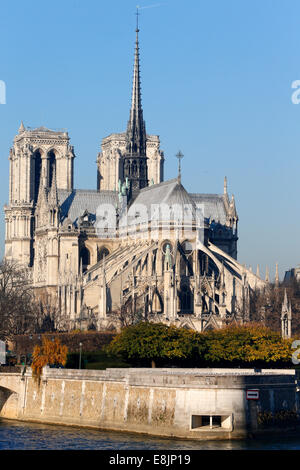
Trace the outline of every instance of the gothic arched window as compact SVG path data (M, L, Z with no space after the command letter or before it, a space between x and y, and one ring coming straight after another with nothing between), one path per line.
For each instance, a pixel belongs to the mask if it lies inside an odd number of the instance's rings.
M41 171L42 163L41 154L39 150L38 150L34 153L33 157L34 165L34 192L33 196L34 202L37 202L41 177Z
M56 166L56 159L55 154L53 150L51 150L48 154L48 186L51 187L52 183L53 176L54 170Z
M192 245L189 241L185 241L182 243L182 247L184 255L185 256L181 256L180 261L180 274L184 276L192 276L193 274L193 249Z
M181 311L184 312L188 312L192 311L192 294L190 289L189 286L185 285L184 284L181 288L180 296L181 304Z

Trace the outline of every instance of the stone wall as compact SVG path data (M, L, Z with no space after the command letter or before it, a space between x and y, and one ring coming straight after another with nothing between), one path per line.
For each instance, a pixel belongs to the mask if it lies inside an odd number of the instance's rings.
M85 426L111 430L120 430L166 436L172 436L195 439L228 439L245 437L249 433L265 432L259 428L257 416L262 412L280 412L284 411L295 414L298 406L296 398L295 371L266 371L257 374L252 370L164 369L109 369L102 371L55 369L45 368L39 385L31 376L30 371L20 378L19 394L4 403L7 398L7 389L1 388L5 386L4 374L0 374L0 416L10 418L56 424ZM246 400L246 389L258 389L260 394L259 400Z

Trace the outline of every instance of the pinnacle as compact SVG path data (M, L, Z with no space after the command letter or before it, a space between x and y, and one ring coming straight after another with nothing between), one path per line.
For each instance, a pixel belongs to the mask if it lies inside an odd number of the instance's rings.
M56 168L54 164L52 179L51 186L49 194L49 202L50 202L55 205L57 205L58 199L57 193L56 176Z
M18 131L19 134L25 131L25 127L23 123L23 122L22 120Z

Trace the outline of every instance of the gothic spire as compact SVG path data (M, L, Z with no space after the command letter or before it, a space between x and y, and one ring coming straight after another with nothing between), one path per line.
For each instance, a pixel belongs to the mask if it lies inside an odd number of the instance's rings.
M19 134L25 131L25 127L23 123L23 122L22 120L18 131Z
M40 181L39 188L39 189L37 201L37 206L40 206L44 204L48 204L48 193L45 181L46 180L45 173L45 168L44 170Z
M266 266L266 270L265 281L268 282L269 282L269 270L268 266Z
M224 195L227 195L227 178L225 175L224 180Z
M287 294L286 289L284 291L284 298L282 306L282 309L286 309L286 311L288 311L289 305Z
M49 202L50 203L54 206L57 206L58 204L57 183L56 185L56 169L54 164L52 179L51 185L48 198Z
M259 264L257 264L256 276L259 277L260 277L260 273Z
M288 299L286 289L285 289L284 293L284 297L282 305L281 317L282 337L285 338L291 338L292 328L292 311L291 304Z
M138 35L139 31L138 24L138 10L137 12L136 41L134 63L133 81L132 90L132 97L129 121L128 122L126 136L126 150L129 155L146 156L146 136L145 123L143 119L143 113L141 99L140 71L139 56L139 39Z

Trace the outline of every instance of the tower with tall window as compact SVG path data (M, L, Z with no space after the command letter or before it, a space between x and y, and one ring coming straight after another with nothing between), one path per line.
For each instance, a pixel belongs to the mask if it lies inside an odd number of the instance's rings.
M50 190L55 175L57 189L73 190L73 160L75 156L73 148L69 143L68 133L64 131L56 131L41 127L34 129L26 128L22 122L11 149L9 157L9 201L5 208L5 222L6 226L5 247L5 258L14 259L27 266L32 266L34 254L35 211L40 187L44 186L46 190Z

